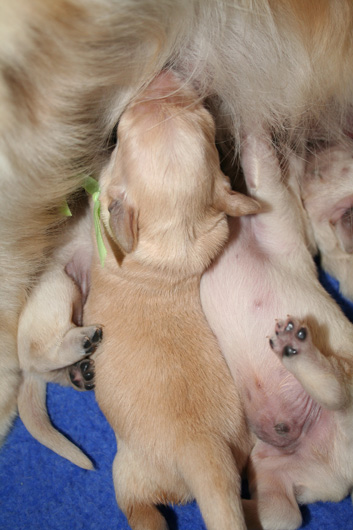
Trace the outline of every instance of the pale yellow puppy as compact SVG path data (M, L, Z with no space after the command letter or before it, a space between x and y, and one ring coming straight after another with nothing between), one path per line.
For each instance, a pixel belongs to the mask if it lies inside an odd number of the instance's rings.
M245 530L240 494L240 475L249 451L249 441L244 417L237 391L214 336L205 319L200 304L199 287L201 274L221 250L228 237L227 213L231 215L251 214L258 210L258 203L231 190L228 180L220 170L214 135L214 125L210 114L197 99L197 93L169 72L158 77L139 99L125 111L118 126L118 146L101 178L102 194L102 217L108 233L105 237L108 252L106 266L102 268L97 258L93 261L91 290L85 308L85 321L100 319L104 326L105 338L96 360L96 396L99 404L115 432L119 444L113 470L117 501L133 530L162 530L168 526L154 504L169 502L181 502L196 497L208 530Z

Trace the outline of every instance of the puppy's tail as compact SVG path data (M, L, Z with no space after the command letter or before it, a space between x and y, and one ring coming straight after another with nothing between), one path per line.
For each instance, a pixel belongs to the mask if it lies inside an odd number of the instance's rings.
M24 373L18 396L18 404L19 414L25 426L33 437L45 446L83 469L92 470L93 466L92 462L85 456L83 452L52 426L46 408L46 382L32 374Z

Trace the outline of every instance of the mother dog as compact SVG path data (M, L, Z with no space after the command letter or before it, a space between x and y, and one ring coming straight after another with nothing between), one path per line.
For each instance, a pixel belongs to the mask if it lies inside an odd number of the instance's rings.
M26 296L56 245L56 236L63 222L60 206L80 188L84 173L96 175L109 155L114 141L112 132L125 105L166 65L171 64L187 78L192 80L202 96L208 96L220 128L237 149L240 125L260 119L276 130L280 140L299 142L314 130L316 135L339 136L341 130L349 130L350 106L353 101L353 53L352 49L353 5L351 1L305 0L156 0L39 0L11 0L0 4L0 166L1 184L0 207L0 309L1 313L0 392L0 439L6 435L16 411L16 398L20 377L16 352L17 320Z

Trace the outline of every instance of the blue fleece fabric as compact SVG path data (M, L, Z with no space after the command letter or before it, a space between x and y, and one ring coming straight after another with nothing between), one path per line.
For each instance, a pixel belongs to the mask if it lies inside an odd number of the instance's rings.
M54 425L81 447L84 451L95 463L96 467L95 471L84 471L42 446L29 435L19 418L17 420L4 446L0 452L0 530L13 530L130 530L127 521L116 505L111 472L111 467L116 448L115 437L96 403L93 392L80 393L70 388L63 388L51 383L48 387L48 408ZM349 497L339 503L316 503L302 508L304 522L302 527L306 530L353 530L353 509ZM196 503L192 503L185 506L167 507L163 512L166 516L171 530L206 530ZM328 290L337 297L337 284L333 279L321 274L322 281ZM353 305L339 298L347 315L353 322Z

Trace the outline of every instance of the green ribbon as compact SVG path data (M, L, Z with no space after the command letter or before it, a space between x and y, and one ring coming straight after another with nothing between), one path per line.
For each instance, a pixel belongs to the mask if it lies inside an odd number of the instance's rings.
M100 217L100 207L101 207L99 199L100 194L100 190L98 182L93 177L86 176L82 185L85 191L91 195L94 205L93 211L94 223L97 244L99 256L102 267L104 267L107 252L106 248L104 244L101 230ZM69 206L66 199L60 207L60 212L63 216L70 217L72 216Z
M71 217L72 215L71 211L68 204L66 200L65 200L61 206L60 209L61 216L62 215L66 217Z
M100 217L100 212L101 206L99 198L100 194L100 190L98 182L93 177L87 176L84 181L82 186L85 190L85 191L91 195L94 205L93 211L94 223L98 252L100 260L102 267L104 267L107 252L106 248L104 244L101 230Z

